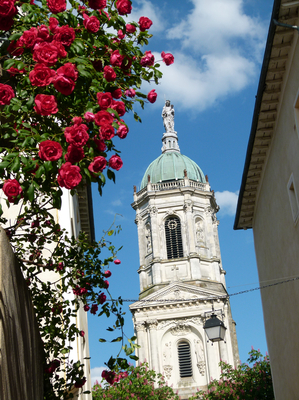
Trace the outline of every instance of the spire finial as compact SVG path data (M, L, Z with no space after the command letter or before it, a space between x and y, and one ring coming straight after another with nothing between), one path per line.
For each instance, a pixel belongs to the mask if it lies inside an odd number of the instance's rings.
M177 134L174 129L174 117L175 113L174 106L171 104L170 100L166 100L164 106L162 110L162 115L165 132L162 139L163 144L162 149L162 153L169 151L171 151L180 152L180 147L179 149Z

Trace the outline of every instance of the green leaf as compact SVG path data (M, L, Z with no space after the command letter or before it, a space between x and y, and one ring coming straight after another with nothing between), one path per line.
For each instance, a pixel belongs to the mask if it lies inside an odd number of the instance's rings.
M99 342L106 342L106 340L102 338L101 339L100 337Z
M115 182L115 173L109 169L107 171L107 175L108 179L113 180L114 184Z
M13 59L8 59L10 60L6 60L3 65L3 67L5 70L10 68L11 67L15 64L15 60Z
M133 355L129 355L129 358L134 359L132 360L138 361L139 358L138 357Z
M12 172L18 172L20 168L20 158L19 156L14 159L14 160L11 168Z
M35 176L38 180L44 173L45 175L45 169L43 165L41 166L40 166L36 172Z
M10 163L9 161L4 161L0 163L0 169L2 169L7 168Z
M35 184L31 183L27 191L27 195L30 202L31 200L31 203L34 199L34 185Z
M122 339L122 337L117 337L117 338L112 340L111 343L116 342L120 342Z

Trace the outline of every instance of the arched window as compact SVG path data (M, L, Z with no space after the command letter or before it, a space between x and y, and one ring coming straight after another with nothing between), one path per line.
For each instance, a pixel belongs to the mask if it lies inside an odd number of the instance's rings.
M191 355L190 344L186 341L181 341L178 345L178 355L179 365L180 377L183 378L188 377L192 377L192 364Z
M172 216L165 221L166 246L167 248L167 258L170 259L179 258L183 257L183 251L181 231L181 227L180 220L178 217Z

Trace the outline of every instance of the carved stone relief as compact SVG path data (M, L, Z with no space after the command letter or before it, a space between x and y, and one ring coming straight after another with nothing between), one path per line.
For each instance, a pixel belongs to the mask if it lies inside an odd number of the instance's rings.
M205 373L205 366L204 355L203 344L201 340L199 339L194 339L194 346L196 358L197 366L201 375L204 375Z
M151 215L157 215L158 211L157 207L153 206L152 207L151 206L149 210L150 214Z
M164 367L163 365L164 373L167 379L170 379L171 377L171 375L173 367L169 365L164 365Z
M204 229L204 225L202 220L198 220L196 223L196 241L198 245L205 245L205 238Z
M150 254L152 251L152 243L151 232L150 223L148 222L145 227L145 231L146 245L146 254Z
M186 318L174 320L160 321L158 324L157 329L164 329L170 326L173 326L174 329L178 324L184 324L190 327L191 328L189 324L192 323L196 325L201 325L203 322L203 318L201 317L194 317L190 318Z
M163 366L168 366L172 364L172 361L171 342L166 342L168 343L165 343L163 351Z
M193 202L190 200L186 200L184 203L183 208L185 212L191 212L192 214L193 210Z
M178 323L175 327L171 329L171 334L177 336L183 336L187 334L191 333L191 328L190 326L183 323Z

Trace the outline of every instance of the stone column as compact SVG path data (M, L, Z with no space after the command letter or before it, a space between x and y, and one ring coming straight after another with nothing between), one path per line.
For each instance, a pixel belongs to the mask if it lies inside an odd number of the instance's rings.
M139 358L138 363L139 365L145 361L145 360L148 361L149 360L148 353L148 347L146 331L145 323L144 322L140 322L135 325L135 327L137 335L137 344L141 347L139 348L138 349L138 356Z
M149 345L150 349L150 368L155 370L156 372L160 372L159 368L158 355L159 347L157 341L157 324L158 324L157 320L151 320L146 322L149 328L149 335L150 341Z
M139 251L140 265L144 265L145 263L145 245L144 234L145 236L144 230L144 226L143 221L141 216L137 214L135 220L136 226L137 224L138 237Z
M192 217L193 209L193 202L189 199L185 199L184 206L186 226L186 233L185 244L186 242L188 247L186 250L187 255L194 253L196 253L195 239L194 232L194 222Z

